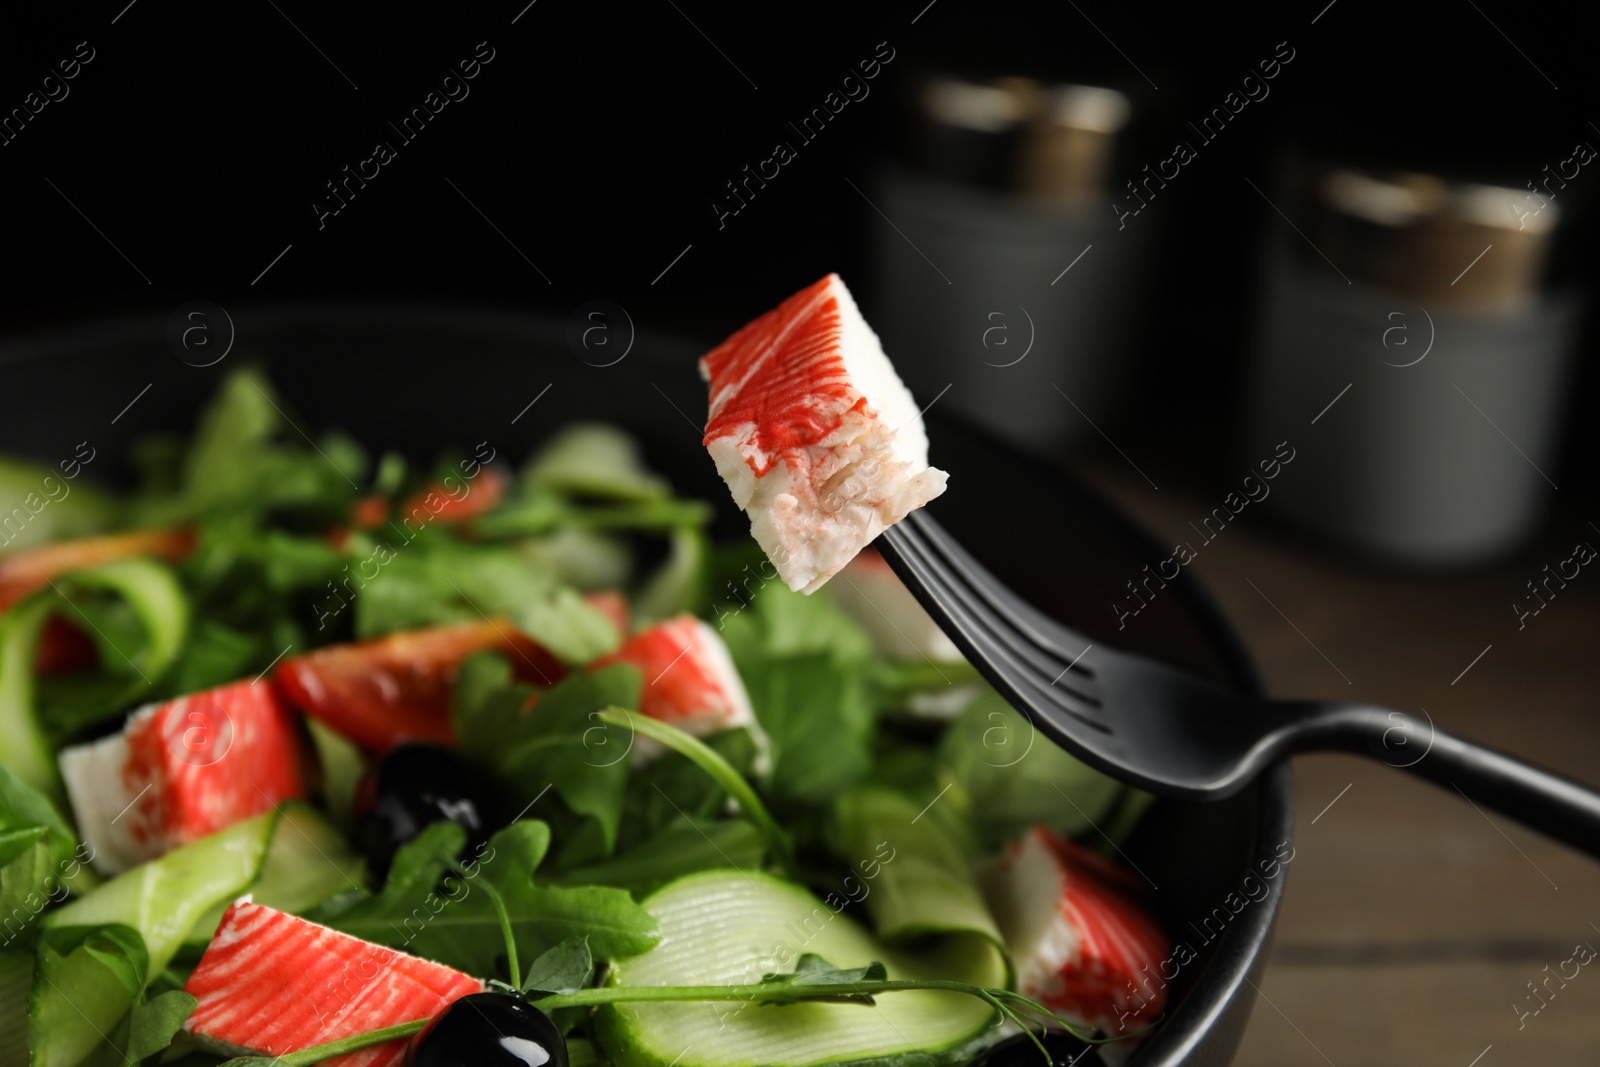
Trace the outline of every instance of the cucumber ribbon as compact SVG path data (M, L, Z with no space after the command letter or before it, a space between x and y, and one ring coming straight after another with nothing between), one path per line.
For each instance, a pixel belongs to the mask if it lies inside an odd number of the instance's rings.
M63 799L54 753L38 711L34 661L44 624L53 613L93 623L70 601L67 590L102 590L123 598L144 630L145 643L128 661L140 677L132 679L116 701L120 707L137 701L176 660L188 631L190 613L187 599L172 570L150 559L126 559L75 572L17 603L0 617L0 756L24 782L59 802Z

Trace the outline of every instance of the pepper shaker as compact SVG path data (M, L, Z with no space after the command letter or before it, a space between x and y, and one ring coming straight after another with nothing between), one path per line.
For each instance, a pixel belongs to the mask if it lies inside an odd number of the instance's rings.
M1556 490L1554 465L1580 303L1575 290L1546 284L1543 265L1563 213L1558 203L1546 200L1539 211L1526 191L1413 172L1381 172L1331 164L1300 164L1278 185L1287 216L1300 231L1279 224L1267 242L1250 421L1250 455L1288 438L1298 450L1297 464L1276 483L1269 506L1297 525L1362 554L1402 565L1464 566L1510 551L1530 533Z

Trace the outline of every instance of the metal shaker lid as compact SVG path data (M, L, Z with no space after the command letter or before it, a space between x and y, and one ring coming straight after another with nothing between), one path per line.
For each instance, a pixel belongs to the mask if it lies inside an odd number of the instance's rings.
M1132 105L1126 95L1114 89L1076 84L1046 84L1026 77L1004 77L984 81L942 75L926 78L915 97L918 125L912 151L914 161L925 171L964 183L1014 192L1039 205L1073 209L1105 193L1115 138L1129 120Z
M1528 299L1539 287L1551 235L1562 215L1555 199L1508 187L1451 180L1437 175L1411 171L1377 172L1339 164L1305 167L1297 176L1299 214L1308 239L1349 277L1373 282L1408 298L1500 309ZM1317 253L1300 242L1300 253L1314 257Z

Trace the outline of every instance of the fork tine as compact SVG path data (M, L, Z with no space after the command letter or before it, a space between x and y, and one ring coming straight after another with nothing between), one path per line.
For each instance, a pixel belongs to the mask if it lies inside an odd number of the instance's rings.
M1066 690L1090 707L1098 709L1101 703L1090 671L1081 669L1081 652L1076 660L1069 660L1059 647L1029 640L1018 625L1016 616L996 609L994 596L983 596L974 583L986 583L1000 589L1002 597L1009 595L994 578L967 556L969 566L963 569L946 555L943 559L930 541L926 526L912 526L907 529L905 537L933 567L948 575L947 586L952 594L960 598L970 615L981 624L1011 653L1038 671L1051 686Z
M1107 725L1083 714L1084 697L1064 687L1050 684L1050 675L1017 656L1017 636L1006 631L1003 621L969 605L960 593L961 580L919 543L913 531L894 527L884 534L885 557L894 565L905 568L914 580L909 584L928 595L923 605L949 626L956 641L991 682L1021 710L1055 711L1103 734L1112 733Z
M978 596L990 609L1003 618L1033 646L1052 656L1058 657L1074 671L1092 677L1094 670L1080 660L1089 645L1085 638L1045 615L1013 593L946 532L933 516L919 509L902 521L917 532L924 543L956 573L962 577L964 586Z

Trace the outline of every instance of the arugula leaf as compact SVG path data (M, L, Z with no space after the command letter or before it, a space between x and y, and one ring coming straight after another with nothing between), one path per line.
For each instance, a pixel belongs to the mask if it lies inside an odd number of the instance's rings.
M40 929L34 921L50 903L58 903L71 892L92 886L97 879L82 864L82 858L67 823L47 797L27 785L6 765L0 762L0 949L30 944Z
M684 527L702 527L711 520L711 507L703 501L667 498L599 505L585 505L563 500L549 490L533 487L519 490L516 496L490 514L474 521L471 532L479 538L496 539L541 535L564 528L593 532L611 530L670 531Z
M549 534L565 525L564 521L572 510L561 494L553 490L522 483L492 512L476 519L472 523L473 533L480 538L496 540Z
M520 540L512 546L519 556L534 566L550 572L563 582L585 591L615 589L627 583L631 569L631 554L627 543L613 535L587 530L564 527L539 537Z
M135 1063L169 1047L174 1037L197 1005L197 998L183 990L169 990L139 1004L132 1010L126 1057Z
M807 596L793 592L776 579L765 579L758 572L752 580L765 583L757 587L747 609L720 617L724 637L735 659L817 653L826 653L842 664L864 662L873 656L871 637L828 598Z
M637 529L669 531L706 525L712 512L705 502L673 498L668 483L645 468L633 438L617 428L601 424L577 424L561 432L527 464L515 489L500 507L473 522L472 531L478 537L492 539L538 536L560 530L585 531Z
M758 986L769 991L791 991L808 1001L871 1004L876 1003L871 994L859 992L846 993L830 996L823 991L836 987L851 988L859 987L863 982L882 982L887 980L887 970L881 962L873 962L861 967L845 969L839 968L813 952L800 955L793 973L770 973L763 976Z
M4 762L0 762L0 831L31 827L41 827L46 829L57 858L64 859L74 852L74 835L68 823L53 803L41 792L30 786Z
M826 652L751 658L739 666L757 717L771 742L773 765L770 789L777 804L819 804L864 781L872 767L871 746L876 723L876 709L869 698L865 674L860 665L843 665Z
M512 617L519 630L540 643L569 666L588 663L615 650L621 644L622 636L609 616L585 602L574 589L562 587L544 597L530 600L513 610Z
M513 804L531 804L548 786L575 814L595 820L601 855L609 855L616 843L628 778L627 748L614 742L624 734L598 721L601 710L612 704L637 705L641 681L638 669L622 663L591 671L577 671L541 694L532 686L511 684L509 662L497 654L481 654L467 659L460 672L453 702L453 724L460 748L493 771Z
M34 989L30 1001L28 1029L32 1062L41 1067L64 1067L80 1063L99 1050L102 1054L119 1048L120 1025L143 992L148 959L142 938L134 928L118 925L48 928L39 941Z
M568 426L551 438L525 468L523 478L527 484L571 493L630 501L659 499L670 495L670 485L647 469L632 436L615 426L601 423L576 423Z
M794 593L775 580L758 587L747 609L722 614L718 624L749 692L757 718L771 741L773 765L769 788L777 805L819 805L865 780L872 766L872 743L879 711L870 682L872 647L869 636L831 601Z
M375 578L359 589L355 599L355 628L357 637L365 638L405 629L475 620L487 615L510 613L529 603L544 600L557 591L559 584L550 572L529 562L512 549L453 542L442 528L421 527L410 542L397 537L391 542L392 556Z
M617 886L643 895L683 875L706 869L729 867L742 869L760 867L767 850L765 839L756 827L742 819L703 820L679 814L636 846L600 863L561 871L556 880L561 884L583 884Z
M345 557L319 536L300 536L277 530L258 530L246 516L210 518L201 525L196 549L179 569L192 598L195 623L169 681L173 693L190 692L254 674L267 666L286 647L305 648L334 635L317 620L334 600L333 581L341 576Z
M644 738L666 746L687 758L726 792L743 818L747 819L761 831L770 852L787 873L793 876L796 872L791 840L788 833L774 820L762 799L738 771L702 740L673 725L611 706L602 714L601 720L610 725L631 729Z
M151 474L132 506L133 525L159 525L227 512L263 518L274 512L296 513L328 522L340 521L358 492L354 484L364 476L368 461L362 449L347 436L329 432L314 446L307 445L284 412L282 401L258 369L242 368L230 373L201 417L192 440L175 464L169 454L152 456Z
M869 675L873 687L874 701L887 709L901 709L911 703L913 698L924 695L943 701L949 696L957 701L953 711L960 711L976 694L976 683L981 681L981 675L966 660L935 663L927 660L905 661L890 661L878 660L872 663Z
M531 964L520 988L523 993L540 992L554 994L567 994L589 985L594 975L594 962L588 947L588 937L570 937L548 950Z
M260 633L251 633L234 628L214 619L205 619L196 621L189 639L173 668L167 685L174 693L191 693L216 687L252 674L256 665L267 661L263 657L265 643Z
M681 753L668 750L630 774L624 801L624 816L618 847L630 849L652 842L671 825L686 817L710 822L725 813L727 794L704 770ZM761 748L749 729L742 727L713 734L702 740L742 777L751 778ZM627 730L616 730L615 735L622 736Z
M479 878L492 885L504 902L520 957L534 959L569 937L585 937L597 959L623 959L647 950L659 939L654 919L620 889L601 887L555 887L536 885L532 878L550 843L549 827L541 821L523 820L495 834L485 852L473 862L459 867L455 858L465 843L464 830L452 823L436 823L398 852L383 892L359 900L320 920L355 936L408 951L483 977L501 972L504 950L499 916L487 893L476 891Z
M1009 842L1035 824L1043 824L1064 835L1077 835L1097 824L1116 803L1126 787L1076 759L1052 743L992 689L986 686L946 734L939 749L940 761L969 806L984 844L994 849Z

